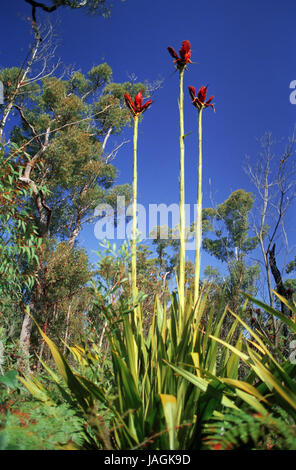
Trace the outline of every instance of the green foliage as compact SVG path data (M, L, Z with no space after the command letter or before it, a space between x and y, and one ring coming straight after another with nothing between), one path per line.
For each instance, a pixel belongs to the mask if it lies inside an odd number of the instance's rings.
M5 315L2 316L1 321L2 326L0 328L0 373L4 374L8 371L10 371L16 367L16 360L19 356L18 357L19 350L18 346L18 342L15 338L15 334L20 324L18 320L17 316L19 312L15 311L13 316L11 309L12 306L10 302L7 307Z
M49 383L55 383L60 395L50 392L51 386L45 385L35 377L24 377L20 380L30 392L47 406L66 402L78 418L83 418L85 437L82 447L96 449L181 449L224 448L260 448L270 441L275 448L295 448L296 391L295 384L295 366L288 361L279 364L262 337L248 327L238 315L233 314L235 320L224 342L219 336L228 311L217 317L213 308L205 326L202 321L206 307L206 296L204 292L196 313L192 308L192 300L188 296L184 322L180 319L176 297L171 297L172 305L168 310L156 299L152 324L146 339L143 334L141 310L136 324L133 314L135 306L124 303L124 298L114 304L110 295L103 296L94 286L95 301L106 319L106 332L110 348L111 362L104 363L107 352L101 349L95 342L68 348L77 363L74 368L52 341L39 329L40 334L50 348L58 369L58 373L43 362ZM244 380L239 378L240 362L245 362L248 370ZM241 332L234 342L234 333L240 326L249 334L250 340ZM286 322L296 331L295 324L287 318ZM140 310L140 298L136 308Z
M16 387L18 384L17 375L17 371L13 370L11 370L4 375L0 375L0 384L2 384L9 388L16 388Z
M20 296L24 288L30 289L33 285L35 280L32 274L26 274L22 268L22 264L38 263L37 250L40 245L40 241L36 227L33 222L29 209L28 199L31 195L30 191L19 179L19 171L10 158L5 153L3 146L0 146L0 223L2 228L0 235L0 295L3 302L8 295L11 299L15 299ZM13 147L9 150L9 156L13 153L19 156L20 152L17 148Z
M22 157L26 158L16 145L5 146L0 145L0 152L0 245L0 319L1 325L0 340L4 350L0 366L1 373L10 368L15 366L15 360L17 356L18 348L16 340L16 335L19 330L22 314L21 304L30 294L35 284L37 271L39 263L39 252L41 241L35 222L30 209L31 189L20 180L21 170L17 163Z
M228 275L223 279L218 275L214 275L206 269L205 274L209 274L212 280L216 294L216 298L221 298L220 292L223 292L223 297L232 309L236 310L241 305L242 299L239 293L240 290L254 294L256 282L260 276L260 266L256 263L248 265L245 258L258 246L258 239L249 235L249 218L253 203L253 195L242 190L237 190L232 193L226 201L218 205L216 209L210 208L203 209L203 248L218 260L227 265Z
M97 274L97 285L102 293L110 294L113 302L120 297L126 301L129 297L130 281L130 274L129 276L131 261L130 244L126 241L116 249L116 245L112 245L107 241L100 244L101 249L96 252L100 259L97 265L96 276ZM150 327L154 309L155 295L159 295L162 301L168 300L169 293L164 275L163 266L159 263L159 259L147 245L139 242L137 245L137 283L139 292L143 295L142 309L143 313L145 332ZM89 312L89 316L98 326L98 322L103 322L102 315L99 316L97 305L93 310Z
M46 205L51 209L50 224L50 234L68 238L75 232L79 233L84 222L92 220L95 207L100 203L116 204L116 195L124 195L128 204L130 197L130 189L128 185L115 185L118 170L110 163L114 153L104 154L105 147L110 135L119 133L131 119L124 103L124 93L128 87L145 88L142 84L132 85L127 83L122 85L111 83L112 71L108 64L104 63L93 67L86 75L75 71L67 81L51 76L44 77L38 86L22 87L22 97L18 106L18 94L15 98L20 117L20 125L14 127L11 140L26 148L27 160L17 162L27 168L30 160L30 177L37 186L42 182L46 189ZM41 222L42 214L32 199L31 212L35 215L37 226ZM3 74L4 78L12 72L8 68Z
M40 259L43 269L42 275L39 276L39 291L41 294L35 303L36 317L46 329L50 333L51 337L61 345L64 339L75 341L79 338L85 322L84 313L90 300L89 293L87 285L91 278L92 274L91 268L87 254L85 250L81 248L71 246L66 242L57 243L53 238L43 245L43 250ZM38 345L40 338L33 334L31 340L31 345Z
M25 402L20 406L16 408L8 404L3 406L0 415L0 450L47 450L70 449L78 448L83 444L85 437L83 427L83 420L75 415L75 411L65 404L58 406L50 406L41 404L35 401Z
M13 103L15 125L9 138L13 146L6 164L1 166L4 177L0 174L2 200L0 209L1 225L6 228L1 232L0 271L0 287L1 301L7 307L7 330L14 322L14 337L20 329L24 311L23 304L31 304L37 319L43 326L48 327L54 339L63 331L63 339L75 339L83 326L83 315L88 303L86 284L89 279L89 268L86 255L80 250L72 250L84 224L97 221L99 216L94 215L95 208L101 203L106 203L116 208L117 196L124 196L128 205L132 192L128 184L117 185L117 168L111 163L116 153L116 149L106 150L107 143L113 134L118 134L131 119L124 102L125 89L145 89L143 84L112 84L112 71L108 64L103 63L93 67L88 73L74 72L67 81L48 74L36 82L30 79L30 69L23 84L19 82L22 71L17 68L3 69L0 74L5 90L5 106ZM43 348L34 332L29 331L27 339L21 340L22 348L28 356L30 339L31 348L43 356ZM13 201L9 202L8 188L10 184ZM1 164L5 159L1 149ZM37 283L32 290L35 278Z
M237 190L231 194L227 200L217 206L217 209L203 209L203 232L213 234L217 237L215 239L204 237L203 242L203 248L223 262L227 262L231 259L241 260L245 253L252 251L258 244L256 237L248 237L249 226L248 217L253 204L253 196L243 190Z
M296 255L294 259L295 260L293 260L287 264L286 269L286 273L288 274L296 270Z
M12 67L10 68L2 68L0 71L0 80L2 81L4 89L4 103L0 105L0 109L2 112L5 108L5 105L13 98L14 103L17 105L21 105L23 97L31 93L33 95L38 92L39 88L38 83L34 82L30 83L22 84L22 93L16 92L23 70L17 67Z
M247 413L243 410L231 410L219 416L214 417L206 424L204 432L204 443L206 448L216 450L253 450L257 449L288 450L296 450L296 428L295 423L291 422L283 411L277 410L280 414L281 418L275 416L271 414L265 415Z
M83 427L83 421L81 417L75 416L75 412L65 403L61 403L55 406L51 403L44 404L32 399L28 400L28 394L24 394L24 389L21 385L18 379L18 374L16 370L11 370L3 376L0 375L0 450L32 450L68 448L73 448L82 444L86 438Z
M148 87L142 83L113 83L111 66L103 62L87 72L76 71L66 80L50 75L31 79L29 70L23 83L19 81L22 71L16 67L1 69L0 78L4 85L5 106L11 104L18 119L10 137L10 147L0 147L0 313L3 324L0 329L0 449L151 449L155 450L244 449L255 448L296 449L296 366L270 345L270 340L244 319L248 313L248 301L242 302L241 290L251 293L260 270L257 265L247 266L246 257L257 247L258 239L249 235L249 215L253 205L253 195L240 189L234 192L215 209L203 209L203 249L228 266L228 276L224 279L212 268L205 270L212 282L203 281L197 305L193 304L191 288L195 266L189 261L178 273L185 276L185 283L169 297L166 283L179 263L180 240L173 238L174 229L169 229L168 237L161 236L162 227L157 227L153 245L156 255L143 242L137 245L137 298L130 299L130 246L125 242L118 250L108 242L101 244L100 259L96 272L92 274L86 252L74 244L84 224L97 220L94 210L99 203L106 203L115 208L118 195L124 195L128 204L131 195L129 184L117 185L118 172L112 161L119 147L108 152L109 138L120 133L133 120L123 98L127 91L132 97L141 90L147 97ZM23 342L38 351L34 374L17 372L13 363L14 342L10 340L20 309L31 304L25 310L37 328L23 335ZM53 9L28 0L33 7L51 11L62 6L109 13L106 0L52 0ZM277 296L292 312L291 319L247 295L249 300L280 320L295 334L295 305ZM295 260L287 265L287 273L295 271ZM35 398L28 401L22 386ZM286 280L288 288L294 288L295 280ZM188 289L183 307L183 287ZM269 227L264 223L263 239Z
M184 319L180 317L176 296L172 296L171 305L169 310L156 298L152 323L145 339L143 332L143 323L140 298L136 307L121 300L115 304L110 296L102 296L101 292L94 287L95 302L106 318L106 332L109 344L112 362L112 396L106 388L105 382L96 381L86 374L87 363L99 364L99 356L94 354L87 348L70 348L83 367L79 372L73 368L51 340L39 329L40 333L50 348L60 374L50 371L51 376L60 383L59 376L66 385L64 396L67 402L73 404L73 397L76 403L76 413L83 411L88 415L95 430L91 435L94 448L132 449L144 447L150 449L183 449L190 448L199 449L201 445L200 436L204 425L216 410L221 411L223 406L238 409L236 402L242 400L246 404L250 405L258 412L266 412L261 402L264 398L253 386L237 381L238 363L233 356L221 354L217 341L213 339L211 334L218 336L227 311L215 318L213 311L205 329L202 328L202 317L206 302L206 295L202 296L196 313L192 307L192 300L189 296ZM46 401L50 399L47 392L35 380L25 377L21 380L31 393ZM91 416L91 408L99 409L103 404L110 420L109 430L103 429L102 422L102 412ZM228 340L230 343L237 325L237 320L229 333ZM138 323L133 315L135 307L139 312ZM235 346L241 349L241 335ZM220 376L213 377L219 371ZM231 375L232 381L226 380ZM48 366L44 364L48 372Z

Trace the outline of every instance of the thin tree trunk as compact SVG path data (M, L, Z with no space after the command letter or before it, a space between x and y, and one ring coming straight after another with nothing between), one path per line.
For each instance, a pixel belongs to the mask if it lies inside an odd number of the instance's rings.
M269 252L269 260L270 268L274 278L276 285L276 289L277 293L288 300L290 300L289 292L284 286L281 274L278 268L276 263L275 252L275 244L273 244L272 248ZM283 329L283 335L286 340L285 349L284 353L288 354L288 343L287 345L288 331L287 326L283 323L278 329L276 335L276 346L278 346L280 336ZM286 305L281 301L281 311L285 316L289 317L292 313Z
M45 342L43 338L42 341L39 353L39 357L37 367L37 372L39 372L41 367L41 361L39 360L42 360L44 350Z
M19 369L25 372L31 372L30 368L29 359L31 336L33 324L32 318L27 314L25 314L23 321L21 330L19 343L20 351L20 359L18 363ZM40 283L37 282L32 292L29 306L29 310L30 314L34 316L35 307L37 302L40 298L42 294L42 289ZM42 246L38 249L42 251Z
M18 367L22 372L26 373L31 373L29 358L30 354L30 341L33 323L32 318L27 314L25 314L22 325L19 343L20 351L21 356L18 362Z
M4 111L2 119L0 122L0 141L2 140L4 128L10 113L13 107L15 100L22 85L22 83L26 78L36 57L40 43L40 38L36 37L36 42L32 51L31 57L27 65L27 66L19 78L15 91L14 91L9 103Z
M68 241L69 246L72 248L74 247L75 242L81 231L81 214L80 212L77 216L76 223L74 228L71 233L70 237Z
M269 252L269 260L271 271L273 275L276 285L276 290L281 296L287 298L285 299L289 300L289 297L287 289L285 288L283 283L281 274L278 268L276 263L275 252L275 245L274 243L272 248ZM281 302L281 312L287 316L291 316L291 312L285 304Z
M41 367L41 362L43 355L45 345L45 341L42 337L42 340L39 352L39 357L37 367L37 372L39 372ZM43 328L44 333L47 334L48 315L48 313L47 312L47 314L46 319ZM48 310L46 311L48 312Z
M66 351L66 345L68 341L69 335L69 331L70 317L71 313L72 299L69 304L67 313L66 322L66 328L64 342L65 343L64 346L63 352L65 355Z
M105 321L103 327L99 342L99 348L101 349L102 347L104 335L107 327L107 323L108 325L107 321Z

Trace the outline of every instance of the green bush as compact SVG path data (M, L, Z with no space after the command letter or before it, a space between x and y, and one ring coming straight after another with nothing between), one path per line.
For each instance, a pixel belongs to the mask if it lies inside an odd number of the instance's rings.
M75 415L75 411L65 404L58 406L48 406L34 400L21 403L15 405L8 401L6 405L2 405L0 420L1 425L0 438L0 450L45 450L70 449L79 448L85 439L83 425L83 420Z

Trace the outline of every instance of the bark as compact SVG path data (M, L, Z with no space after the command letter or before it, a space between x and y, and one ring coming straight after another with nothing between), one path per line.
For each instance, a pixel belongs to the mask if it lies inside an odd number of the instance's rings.
M84 215L87 211L89 208L89 206L85 206L84 208L80 208L77 213L75 223L75 225L68 240L69 246L73 248L76 240L80 233L82 228L82 220ZM80 193L80 197L84 197L88 190L90 186L89 182L88 184L84 185Z
M259 235L259 240L264 262L266 272L269 297L270 302L270 306L273 307L273 298L271 282L270 275L270 267L268 261L268 249L266 250L264 246L264 231L265 227L268 204L270 196L269 193L269 189L270 185L268 180L270 172L270 158L268 155L267 165L264 172L264 183L263 202L263 206L261 216L261 221ZM276 326L275 319L274 321L274 331ZM270 247L270 243L268 247Z
M75 226L71 233L70 237L68 241L69 246L73 248L76 240L79 235L81 231L81 219L82 215L80 211L77 216Z
M19 177L19 180L24 182L30 186L34 195L36 205L39 215L39 236L43 238L49 236L49 227L51 215L51 209L46 204L42 192L38 190L34 181L30 179L31 172L40 157L39 151L26 166L23 177ZM21 360L19 366L20 369L26 372L30 372L29 357L29 351L31 334L33 325L31 318L27 315L25 315L22 326L20 337L20 342ZM30 305L30 311L31 313L35 311L35 304L42 294L41 286L38 283L35 290L36 295L32 294L32 299ZM43 153L44 148L43 146L40 153ZM41 246L40 250L42 250ZM42 267L38 270L42 269Z
M43 356L45 344L45 341L42 337L42 340L39 352L39 357L37 367L37 372L39 372L41 367L41 361ZM47 334L48 316L48 310L47 308L46 318L43 326L43 330L45 334Z
M36 165L40 160L47 148L49 144L50 126L46 130L45 136L44 143L40 142L41 146L39 150L30 161L28 161L25 167L23 176L19 177L19 180L27 184L31 189L34 195L36 207L38 211L39 215L39 233L40 237L45 237L49 236L49 228L52 210L46 203L42 191L38 189L35 182L31 178L31 173Z
M274 243L269 253L269 262L271 270L272 273L276 284L276 290L280 295L284 297L288 300L291 300L291 296L289 290L285 288L283 283L281 274L278 268L276 263L275 252L275 245ZM291 316L291 312L286 305L281 302L281 309L282 313L288 316Z
M32 319L29 315L25 314L22 325L20 337L20 358L18 362L18 367L20 371L26 374L31 373L29 360L30 352L30 341L33 323Z
M108 323L109 322L105 321L103 327L100 338L99 343L99 348L101 349L102 347L104 336Z
M269 260L270 268L276 284L276 289L277 293L284 297L290 302L292 295L289 289L286 289L283 283L281 274L277 266L275 254L275 243L269 251ZM276 344L278 347L279 336L280 338L281 331L283 331L283 335L285 339L285 350L284 352L287 356L289 352L289 346L287 343L287 339L289 334L288 329L286 324L281 324L276 333ZM289 318L292 314L291 310L281 301L281 312Z
M66 353L66 349L69 337L69 331L70 319L71 311L72 301L70 301L68 308L66 320L66 328L64 342L64 348L63 352L64 354Z
M25 314L22 325L20 336L20 355L21 357L18 365L20 370L24 372L30 373L29 355L30 349L31 336L33 324L33 320L29 315ZM38 301L42 297L43 293L42 288L40 282L37 282L33 289L31 296L31 300L29 306L29 310L30 314L34 317L34 313L36 310L36 306ZM42 245L39 249L39 253L42 254L43 248ZM39 268L38 272L38 278L40 279L39 273L41 268Z

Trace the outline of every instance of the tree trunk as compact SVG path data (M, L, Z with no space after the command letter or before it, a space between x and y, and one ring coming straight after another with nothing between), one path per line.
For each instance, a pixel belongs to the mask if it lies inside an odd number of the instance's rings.
M281 274L278 268L276 263L275 252L275 245L274 243L269 253L269 260L270 268L276 284L276 289L277 293L288 300L291 300L291 296L288 290L284 286ZM287 339L289 334L286 324L282 324L280 328L278 329L277 334L277 344L281 333L281 330L283 330L283 335L285 339L285 349L284 354L289 354L289 348L287 343ZM292 313L286 305L281 301L281 311L285 316L290 317Z
M272 248L269 252L269 262L271 270L272 273L276 284L276 289L277 293L284 297L288 300L290 300L289 291L285 288L283 283L281 274L278 268L276 263L275 252L275 244L273 244ZM283 303L281 301L281 312L287 316L291 316L291 312L287 306Z
M73 230L71 233L70 237L68 241L69 246L73 248L76 240L80 233L81 229L81 225L78 224Z
M64 348L63 352L65 355L66 351L66 347L69 337L69 331L70 317L71 313L72 299L69 304L67 313L66 322L66 328L64 342Z
M29 358L30 354L30 341L33 322L31 317L27 314L25 314L22 325L20 337L20 345L19 343L20 351L20 358L18 362L18 367L22 373L31 373L30 366Z
M33 324L32 318L27 314L25 314L23 321L21 330L19 343L20 351L20 359L18 363L18 366L21 371L27 373L31 373L29 361L31 336ZM42 295L42 289L38 281L31 294L31 299L29 305L29 310L30 314L34 316L34 313L36 309L36 304ZM42 251L42 246L38 249ZM39 279L41 277L38 275Z
M12 111L14 103L21 87L23 82L24 82L36 58L36 57L40 43L40 38L35 37L35 41L36 41L32 51L30 60L27 64L27 66L20 77L16 86L16 88L5 110L4 110L2 119L0 122L0 140L2 140L4 128L10 113Z

